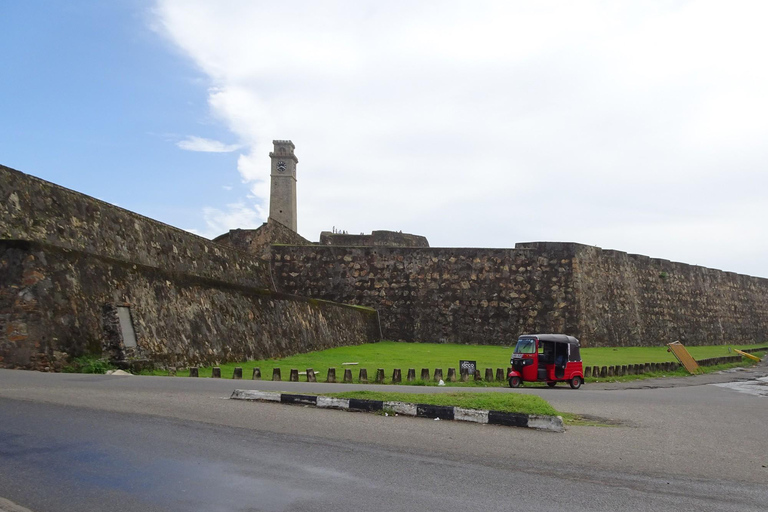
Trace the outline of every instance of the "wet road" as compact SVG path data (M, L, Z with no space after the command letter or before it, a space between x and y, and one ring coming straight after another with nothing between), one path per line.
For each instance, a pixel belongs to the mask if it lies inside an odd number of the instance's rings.
M708 416L706 402L716 414L742 412L743 418L730 424L715 416L709 429L731 429L740 423L750 430L763 421L764 398L713 385L679 389L577 392L542 390L553 401L617 416L633 424L617 428L573 427L565 435L409 418L396 418L268 404L245 403L223 400L236 383L206 380L53 375L0 371L0 495L36 512L78 510L264 510L508 510L515 507L530 510L765 510L768 496L759 457L733 456L729 441L711 446L709 438L688 440L678 451L674 432L663 438L663 423L685 415L692 424ZM765 453L765 442L753 441L750 450ZM766 438L764 428L755 433L754 440ZM681 418L672 422L674 430L684 425ZM262 385L243 381L238 387ZM642 420L650 412L657 419Z

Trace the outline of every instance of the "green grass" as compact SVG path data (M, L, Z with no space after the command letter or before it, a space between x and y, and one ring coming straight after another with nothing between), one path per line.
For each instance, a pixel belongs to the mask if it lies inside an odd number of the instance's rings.
M63 372L68 373L104 374L109 370L117 369L105 359L91 355L85 355L73 359L69 364L63 368Z
M673 354L667 351L667 346L658 347L627 347L613 348L609 347L589 348L582 349L582 358L585 365L593 365L606 366L630 364L665 362L672 362L676 360ZM728 347L741 349L768 346L768 342L755 345L735 345L697 346L685 347L694 359L698 360L716 357L731 356L738 355L734 352L728 352Z
M360 368L367 368L369 382L374 380L376 369L384 368L387 383L391 379L393 369L400 367L404 383L408 368L414 368L419 379L421 368L429 368L431 373L436 368L442 368L445 377L449 368L458 368L459 359L476 360L478 367L484 375L484 368L508 368L512 347L470 345L411 343L382 341L378 343L336 348L282 358L224 364L220 365L223 378L231 378L235 366L243 367L243 378L250 379L254 366L261 369L262 379L271 379L273 367L280 367L283 380L288 380L290 369L294 368L304 372L308 367L320 372L317 380L325 380L328 367L336 367L337 381L341 382L345 368L351 368L356 383ZM666 347L582 348L582 358L585 366L627 364L674 361L674 355L668 352ZM688 348L695 359L734 355L728 352L728 345ZM204 367L199 370L201 377L211 377L211 367ZM735 348L752 348L766 344L754 345L731 345ZM188 370L179 370L178 376L188 376ZM356 366L341 366L346 362L358 362ZM167 375L166 371L154 371L154 375ZM423 382L415 384L431 384Z
M496 411L543 415L560 415L546 400L534 395L530 395L514 393L479 393L465 392L426 394L362 391L347 392L324 394L331 397L389 401L396 401L431 405L456 406L471 409L492 410Z

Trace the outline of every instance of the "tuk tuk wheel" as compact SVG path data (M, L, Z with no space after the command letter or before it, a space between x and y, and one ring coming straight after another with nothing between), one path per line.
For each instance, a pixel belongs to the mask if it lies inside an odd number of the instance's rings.
M511 388L515 388L519 387L522 383L522 379L521 378L517 376L512 376L514 377L509 378L509 385Z
M557 383L556 381L549 381L545 384L550 387L555 387Z
M575 376L571 379L570 383L570 387L573 389L577 389L581 386L583 382L583 378L579 376Z

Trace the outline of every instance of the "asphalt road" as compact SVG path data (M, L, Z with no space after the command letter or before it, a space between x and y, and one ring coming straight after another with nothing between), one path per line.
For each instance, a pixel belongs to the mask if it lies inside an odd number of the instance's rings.
M709 384L653 389L553 389L493 390L541 394L560 410L590 414L618 422L617 427L571 427L564 435L493 426L343 412L274 404L226 400L234 387L294 391L350 389L350 385L336 385L148 377L113 377L0 370L0 496L36 512L78 510L329 510L550 510L768 510L768 428L768 411L762 395ZM762 376L739 374L740 378Z

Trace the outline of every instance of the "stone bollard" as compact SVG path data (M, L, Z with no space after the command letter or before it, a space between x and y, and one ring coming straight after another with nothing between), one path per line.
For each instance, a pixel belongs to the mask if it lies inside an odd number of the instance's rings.
M429 381L430 379L430 373L428 368L422 368L421 373L421 380L425 381Z
M613 377L614 375L615 367L613 366L609 366L607 369L607 377Z
M505 380L505 376L503 372L503 368L497 368L496 371L496 381L497 381L501 382Z
M585 368L584 366L584 377L586 378L590 378L592 374L592 369L590 366L586 366Z
M281 381L281 369L279 368L273 368L272 382L273 381Z
M624 376L627 375L627 365L622 365L621 368L620 372L620 376Z
M600 367L598 366L593 366L592 373L592 374L594 378L598 378L600 375Z
M443 380L443 371L441 368L437 368L434 372L434 381L438 382L441 380Z
M494 379L493 369L491 368L487 368L485 369L485 373L484 380L487 382L492 382Z
M650 363L645 363L644 368L644 373L650 373Z
M468 380L468 372L467 370L462 368L461 370L460 368L460 378L461 382L467 382Z
M447 381L450 382L456 382L456 369L454 368L448 368L447 377Z
M344 371L343 383L352 383L352 373L351 369L345 369Z
M189 372L189 376L192 377L199 377L199 368L197 367L190 367Z
M298 382L299 380L299 374L298 369L290 369L289 381L292 382Z
M221 378L221 371L220 367L213 367L212 370L212 378Z
M602 366L600 370L600 378L606 378L608 375L608 370L607 366Z
M252 380L260 380L261 378L261 373L260 368L256 367L253 368Z
M407 373L407 382L411 382L415 381L415 370L416 369L410 368Z
M359 371L359 375L358 379L360 383L368 383L367 369L363 368L362 367Z
M242 379L243 370L242 367L235 367L233 373L233 379L238 379L238 380Z
M375 381L376 383L383 384L385 379L385 372L383 368L378 368L377 371Z
M397 384L401 383L401 369L397 368L393 370L392 381L393 384Z
M637 369L637 373L639 374L641 374L645 373L645 368L643 364L638 364L636 365Z
M314 371L311 367L306 369L306 374L307 382L316 382L316 376Z
M329 383L336 383L336 371L335 367L328 368L326 382Z
M477 381L482 381L481 373L479 369L476 369L474 375L474 381L479 382Z

